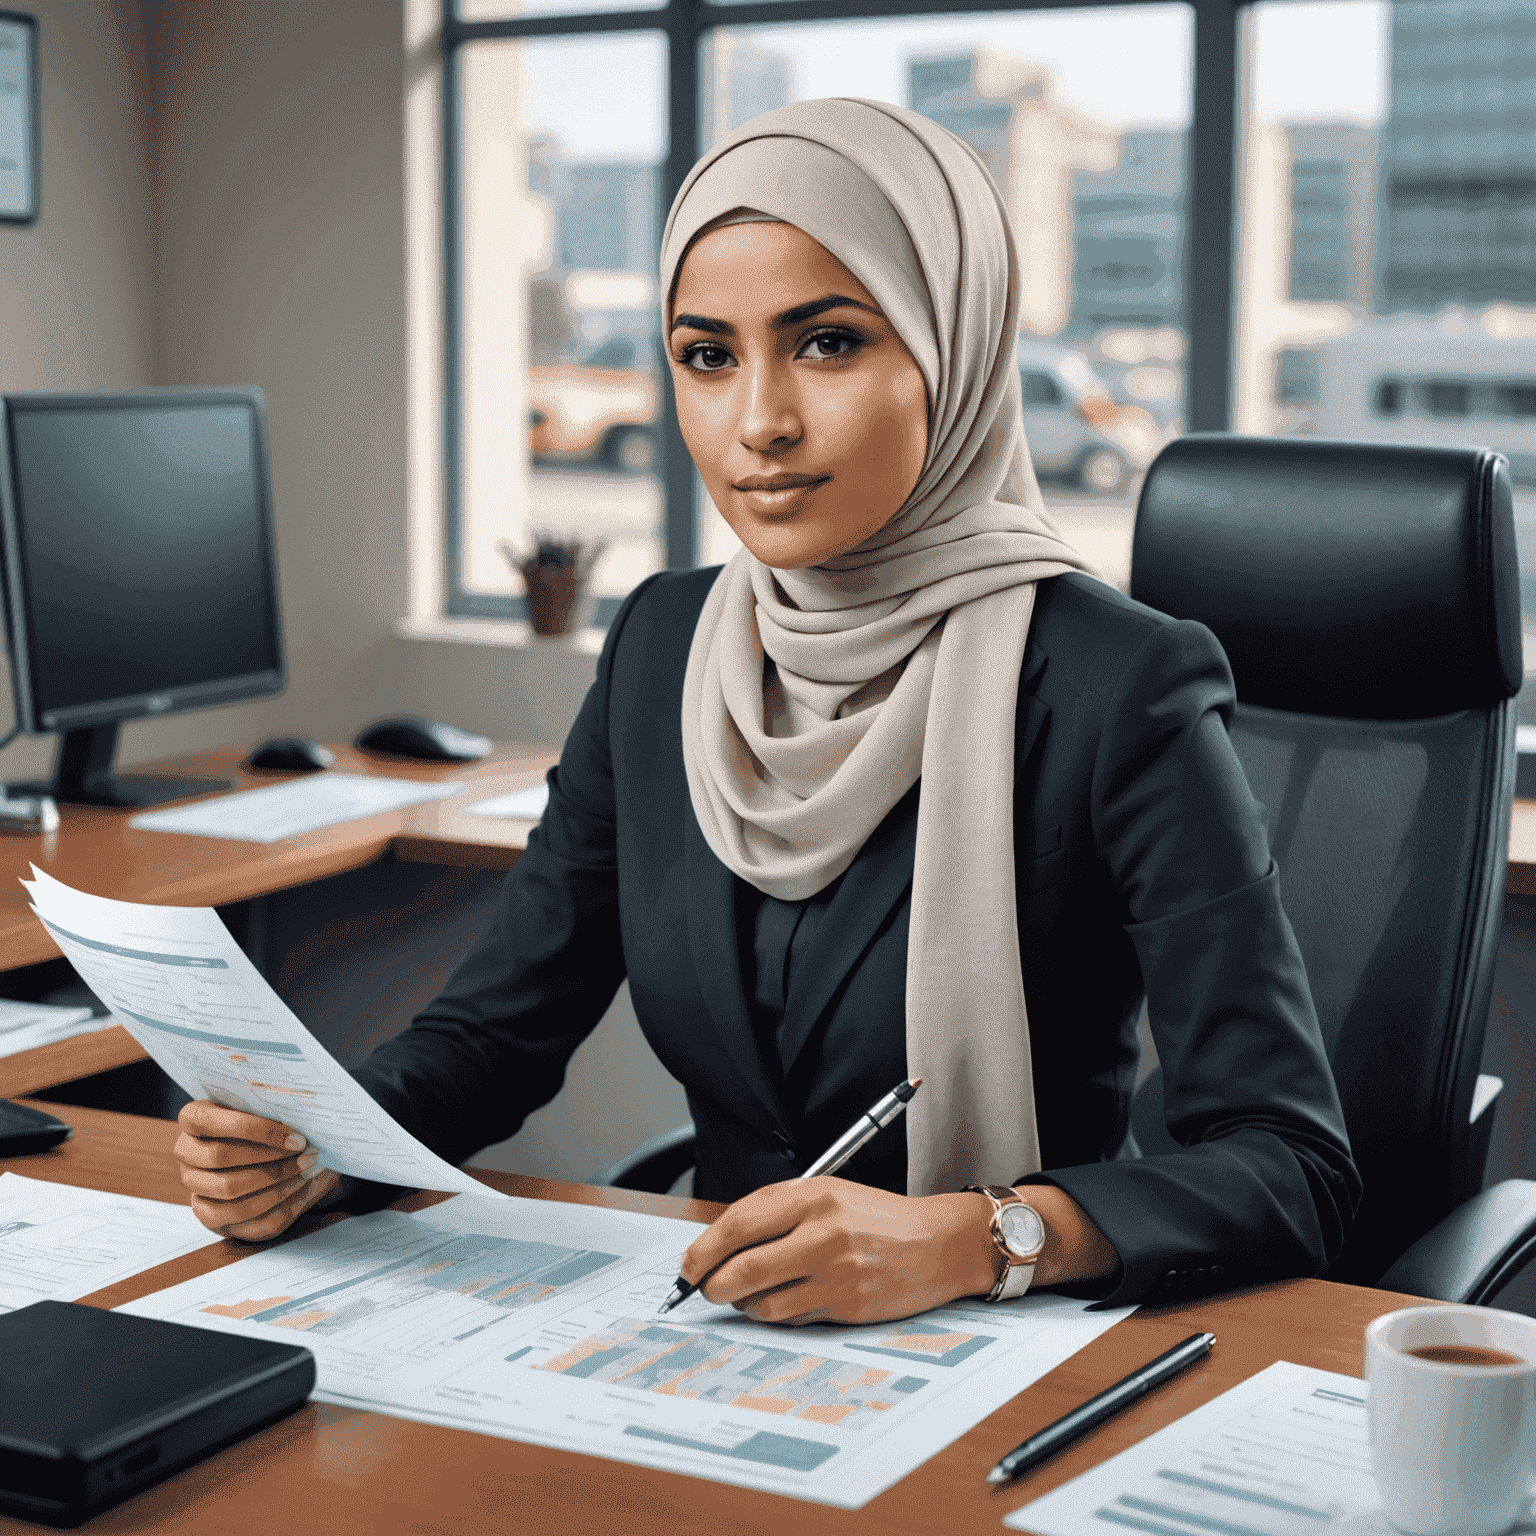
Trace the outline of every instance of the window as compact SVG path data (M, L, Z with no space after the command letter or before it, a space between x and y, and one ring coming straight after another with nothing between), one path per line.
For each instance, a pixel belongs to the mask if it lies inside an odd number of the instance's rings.
M464 50L459 68L461 137L458 229L461 251L458 535L452 596L456 612L475 615L514 613L522 583L517 569L541 533L579 542L592 565L589 586L605 619L634 585L665 563L663 495L659 474L662 391L654 280L662 167L666 156L666 47L664 34L646 30L623 34L497 39Z
M968 14L895 14L879 0L752 0L444 0L444 134L446 611L456 615L520 617L525 609L515 565L541 531L575 537L599 555L592 577L600 622L649 571L727 558L736 541L702 493L670 415L654 288L656 245L670 194L698 153L748 118L786 102L822 95L861 95L915 107L955 130L986 158L1012 211L1025 289L1019 368L1035 414L1029 441L1048 504L1100 567L1126 580L1137 477L1165 439L1191 426L1225 426L1230 343L1226 271L1202 328L1187 312L1198 252L1230 245L1231 204L1197 194L1200 179L1226 185L1236 76L1231 0L1082 6L980 3ZM1192 134L1195 9L1209 31L1206 132Z
M1402 412L1405 393L1404 382L1398 379L1382 379L1375 384L1373 395L1375 414L1386 417L1396 416ZM1316 399L1315 390L1312 399Z
M1282 405L1299 406L1311 405L1317 400L1318 376L1317 354L1309 349L1285 348L1278 355L1275 392L1277 401Z
M1494 405L1490 414L1517 420L1536 418L1536 379L1501 382L1493 386Z
M1249 79L1242 124L1234 420L1238 430L1434 445L1485 444L1508 455L1513 476L1525 623L1536 634L1536 262L1536 185L1528 145L1531 92L1536 89L1530 6L1521 0L1260 0L1247 11L1243 39ZM1299 394L1293 360L1305 353L1315 361L1310 398Z
M1424 415L1434 417L1460 419L1468 416L1471 391L1471 385L1462 381L1435 379L1425 379L1414 387L1414 400Z

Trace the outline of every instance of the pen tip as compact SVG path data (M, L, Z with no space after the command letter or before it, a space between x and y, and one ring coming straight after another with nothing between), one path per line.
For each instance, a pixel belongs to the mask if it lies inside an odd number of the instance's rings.
M1007 1474L1001 1466L995 1466L986 1474L986 1482L990 1485L997 1485L1007 1480Z
M683 1293L675 1287L659 1308L659 1315L667 1314L684 1299Z
M914 1090L919 1087L920 1087L924 1079L920 1076L915 1078L909 1079L909 1084Z

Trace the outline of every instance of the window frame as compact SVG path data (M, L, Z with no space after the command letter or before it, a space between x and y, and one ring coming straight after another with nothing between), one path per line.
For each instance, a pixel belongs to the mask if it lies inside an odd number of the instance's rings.
M715 28L836 20L1026 12L1156 4L1163 0L765 0L716 4L703 0L670 0L660 8L467 21L458 16L458 0L441 0L442 107L443 591L447 617L525 618L526 600L468 591L461 581L463 430L462 50L481 41L651 31L666 36L668 146L661 186L662 206L667 208L700 153L699 47ZM1248 0L1183 0L1193 13L1192 114L1186 148L1185 212L1186 417L1190 431L1226 431L1231 427L1235 331L1239 49L1239 17ZM660 433L665 565L674 570L698 564L700 533L695 473L677 425L671 379L663 369ZM594 620L605 626L622 599L601 599Z

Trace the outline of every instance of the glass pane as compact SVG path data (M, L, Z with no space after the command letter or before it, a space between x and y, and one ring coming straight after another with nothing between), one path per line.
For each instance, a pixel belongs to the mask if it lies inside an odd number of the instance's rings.
M982 154L1005 194L1024 278L1024 323L1018 345L1026 431L1046 501L1060 528L1116 582L1128 582L1132 521L1140 474L1162 443L1182 430L1184 331L1183 259L1185 138L1190 114L1192 12L1183 4L854 22L816 22L715 30L702 52L703 126L711 144L755 114L790 101L830 95L867 97L913 107L955 131ZM723 559L736 543L716 510L704 504L703 559Z
M1536 10L1525 0L1338 0L1264 0L1251 7L1245 33L1251 85L1245 113L1235 414L1239 431L1437 445L1484 444L1508 455L1513 473L1528 656L1536 639L1536 174Z
M664 562L663 505L658 462L659 357L655 283L659 174L666 152L664 35L649 33L475 43L463 50L464 452L462 583L478 608L489 613L525 591L519 568L541 533L583 543L585 557L603 542L587 591L597 597L620 597Z

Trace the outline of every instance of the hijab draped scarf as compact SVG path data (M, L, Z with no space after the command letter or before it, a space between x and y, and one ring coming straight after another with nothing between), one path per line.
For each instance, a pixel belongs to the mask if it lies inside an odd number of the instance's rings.
M921 779L906 971L905 1033L908 1074L925 1079L906 1116L909 1194L941 1193L974 1182L1011 1183L1040 1167L1017 921L1013 836L1014 737L1017 694L1037 579L1089 567L1047 521L1024 439L1015 351L1019 306L1017 260L1000 194L978 157L960 138L913 112L863 99L819 99L782 108L748 122L696 164L674 202L662 240L660 293L669 297L687 247L708 225L756 216L794 224L834 255L873 295L923 373L930 406L925 467L905 505L863 544L812 569L770 570L743 548L724 567L708 595L691 644L682 699L682 743L693 808L711 850L742 879L780 900L806 899L840 876L891 808Z

